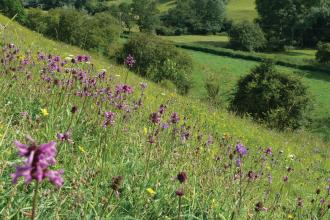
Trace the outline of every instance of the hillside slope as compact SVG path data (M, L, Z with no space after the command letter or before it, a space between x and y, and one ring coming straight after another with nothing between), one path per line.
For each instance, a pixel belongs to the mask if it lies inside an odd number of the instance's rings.
M108 59L90 52L92 65L88 62L72 63L72 56L89 53L75 47L49 40L0 16L0 24L10 24L3 32L3 39L16 45L20 50L11 63L0 67L0 90L2 97L0 101L0 171L0 214L6 218L19 219L31 215L31 200L34 186L26 187L21 180L17 185L12 185L10 175L14 170L13 165L19 163L13 141L18 140L24 142L24 135L28 134L41 143L56 139L57 134L68 130L73 135L69 138L57 140L58 155L56 169L64 169L64 184L60 191L45 183L41 184L38 214L41 219L80 219L104 217L149 219L164 218L174 218L178 215L177 198L173 194L179 188L184 187L185 193L179 213L188 218L225 218L244 219L254 214L255 204L261 200L274 211L259 214L267 218L283 219L289 214L300 215L307 218L317 214L315 207L306 201L314 197L315 188L320 187L324 196L330 167L329 160L329 145L303 131L295 134L271 131L246 119L240 119L226 112L164 90L149 81L146 89L138 83L147 81L120 67L109 63ZM48 61L55 59L55 55L60 55L62 59L71 57L58 73ZM173 179L179 171L185 171L188 176L188 182L184 184L175 183ZM124 184L118 189L110 184L111 178L119 175L124 176ZM298 196L306 199L305 209L296 213L295 201ZM234 147L239 141L248 148L247 156ZM252 170L258 174L253 183L248 175ZM105 112L115 112L115 118L104 117ZM122 86L127 77L127 84L132 86L134 91ZM283 183L282 177L289 175L289 184ZM265 156L264 150L270 146L272 153ZM241 190L243 186L249 191L242 196ZM279 193L278 202L273 203L274 196ZM4 54L15 46L7 45ZM162 106L158 112L161 103L167 106L164 114ZM238 159L245 160L235 169ZM72 111L73 106L77 107L78 111ZM288 207L284 211L278 207ZM323 213L326 219L329 213ZM268 182L271 174L272 182ZM73 139L74 143L66 139Z

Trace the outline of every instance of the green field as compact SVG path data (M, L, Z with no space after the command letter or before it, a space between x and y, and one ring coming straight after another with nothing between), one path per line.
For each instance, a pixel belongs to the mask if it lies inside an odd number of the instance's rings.
M235 87L237 81L240 77L249 73L250 69L259 64L258 62L236 59L208 54L201 52L197 52L189 50L184 50L191 55L194 61L195 65L193 77L194 81L194 87L191 91L190 96L204 99L207 95L204 86L205 76L211 72L220 76L220 99L224 106L226 106L228 97ZM328 118L330 114L330 92L330 75L324 73L301 71L295 69L282 67L278 67L279 70L291 74L295 74L301 77L303 81L309 88L314 101L314 109L311 116L315 122L312 126L315 131L319 135L323 136L328 140L330 140L330 126Z
M123 67L111 64L106 58L65 44L49 40L12 22L2 34L6 48L0 56L4 59L10 57L10 62L0 66L0 155L0 214L2 219L25 219L31 216L35 182L27 186L21 179L13 186L11 175L15 170L15 165L25 162L18 155L13 142L17 140L26 143L24 136L29 133L39 144L56 140L58 152L55 165L51 169L63 169L64 186L55 189L47 180L39 184L36 206L38 219L237 219L257 218L262 219L285 219L292 216L298 219L328 219L330 214L325 204L308 202L313 198L317 201L326 197L330 166L329 161L330 146L314 135L304 131L293 133L272 131L247 119L242 119L194 99L177 95L133 74ZM196 63L213 71L219 71L223 66L233 78L227 78L228 86L241 74L243 68L249 69L254 64L239 60L223 59L224 66L219 64L219 57L196 53L191 53ZM72 61L64 65L67 71L54 72L49 63L53 56L48 61L36 56L37 52L61 56L61 59L88 53L92 56L91 63ZM178 122L171 122L168 129L161 129L159 123L150 121L150 114L158 111L160 104L166 104L167 108L160 123L168 122L173 112L177 112L179 116ZM127 77L127 84L132 86L134 91L121 96L99 96L105 91L117 92ZM104 127L104 115L106 111L116 112L112 126ZM71 130L74 143L56 138L57 134ZM181 170L188 174L188 181L181 184L174 178ZM249 149L245 156L234 147L239 141ZM256 212L255 207L262 200L268 211ZM112 179L116 176L124 176L123 184L114 185ZM296 201L299 196L305 201L303 209L296 208ZM37 154L31 153L27 162L42 159ZM329 88L321 78L317 89ZM0 16L0 25L11 23L7 18ZM148 86L143 94L139 82L147 82ZM184 196L179 199L175 191L184 188ZM97 93L80 97L80 91ZM96 82L84 80L84 72ZM267 147L272 147L272 155L264 153ZM98 74L106 68L105 80ZM143 105L136 109L136 104L140 97ZM21 49L15 52L12 45L7 43L13 43ZM63 83L67 79L72 79L74 83ZM3 53L15 53L9 56L2 57ZM132 107L130 112L125 110L127 106ZM321 189L318 196L315 192L317 188ZM77 72L83 77L73 77ZM319 214L319 207L326 211ZM74 105L79 111L71 111ZM288 181L283 181L284 176L288 176ZM39 163L28 163L34 167ZM35 145L30 152L36 152ZM21 149L21 157L26 156ZM251 172L259 175L251 177Z
M229 0L229 2L227 8L227 13L228 17L234 21L234 22L239 21L246 20L253 21L258 16L257 12L255 8L255 0Z
M193 45L204 47L204 46L212 48L212 47L217 48L219 47L226 48L228 47L229 38L225 35L182 35L180 36L160 36L164 39L171 41L175 43L187 43ZM316 50L310 49L293 49L282 52L264 53L252 52L257 56L261 56L265 58L272 59L279 59L284 61L291 60L297 63L307 64L315 60L315 56ZM246 52L246 54L251 54L250 52Z

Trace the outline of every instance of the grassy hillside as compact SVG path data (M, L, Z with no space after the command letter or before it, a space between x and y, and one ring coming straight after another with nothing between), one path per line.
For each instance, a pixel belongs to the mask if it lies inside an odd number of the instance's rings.
M246 20L253 21L258 16L257 12L255 8L255 0L229 0L229 2L227 8L227 13L228 17L232 19L234 22L239 21Z
M25 185L22 180L13 186L9 175L15 171L14 165L21 163L13 143L14 139L26 143L24 136L29 133L39 144L56 139L58 154L55 169L63 169L64 186L58 189L45 182L39 185L39 198L37 214L40 219L155 219L160 218L215 219L244 219L248 218L271 219L284 219L293 216L298 219L313 218L328 219L326 189L330 166L329 161L330 146L304 131L294 134L289 132L281 133L269 130L246 119L240 119L228 113L164 90L149 81L145 92L138 83L145 81L125 69L111 64L103 57L90 53L92 62L72 62L72 57L88 53L71 46L49 40L12 22L5 30L2 38L20 48L20 52L16 51L15 46L7 44L2 54L10 54L0 68L0 116L0 215L4 219L20 219L30 217L34 185ZM188 181L182 184L173 178L182 170L188 174ZM57 70L55 54L69 61ZM113 176L124 176L123 184L110 184ZM57 141L56 134L70 131L72 136ZM249 149L247 154L234 147L239 142ZM296 207L296 201L299 196L305 201L303 208ZM110 111L116 114L114 119L104 118L104 113ZM174 193L183 187L185 196L179 198ZM157 111L162 103L167 106L164 115ZM0 24L8 24L8 19L0 15ZM133 91L122 86L123 82L133 87ZM261 202L265 205L256 211L256 204ZM321 189L319 196L314 192L317 188ZM152 122L149 115L156 112ZM179 117L174 117L172 112L177 112ZM72 111L73 105L78 111ZM315 203L308 202L314 198ZM320 199L326 200L322 205Z

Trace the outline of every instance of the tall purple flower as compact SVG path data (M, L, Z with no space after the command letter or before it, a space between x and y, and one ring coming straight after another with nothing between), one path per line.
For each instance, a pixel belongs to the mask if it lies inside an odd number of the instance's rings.
M63 133L58 133L57 136L58 140L63 141L63 142L66 141L71 144L72 144L74 143L71 137L72 135L72 134L71 130L69 130Z
M236 152L240 155L238 156L242 157L247 154L247 150L243 144L239 143L236 145Z
M103 127L106 127L110 125L113 125L115 121L115 113L114 113L110 111L109 112L105 112L105 118L104 120Z
M178 123L180 119L179 115L175 112L173 112L171 116L171 120L170 118L171 123L176 124L174 123Z
M155 124L159 124L161 120L161 114L159 112L155 112L151 114L150 117L151 122Z
M118 95L122 93L129 94L133 93L133 88L130 86L125 84L121 84L116 86L116 90L115 90L117 95Z
M126 65L130 68L132 68L136 62L136 61L133 56L132 57L130 53L126 58L124 62L125 62Z
M28 145L20 143L19 141L15 141L15 144L18 149L18 153L20 157L25 158L24 165L16 167L16 172L12 176L14 185L16 183L19 177L24 177L26 185L28 184L33 180L37 180L35 181L40 182L47 178L54 185L59 187L63 185L62 173L65 171L61 170L55 171L48 168L56 164L55 158L57 153L56 146L56 142L53 141L48 143L37 145L30 137L30 144Z

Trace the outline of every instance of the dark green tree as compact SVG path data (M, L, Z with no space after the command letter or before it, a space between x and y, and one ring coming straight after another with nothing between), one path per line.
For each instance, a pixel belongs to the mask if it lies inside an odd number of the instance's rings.
M153 32L157 23L158 23L158 12L156 2L155 0L133 0L132 5L133 12L136 17L137 23L141 32Z
M11 18L15 16L16 15L15 21L16 20L23 23L25 22L26 16L23 5L21 1L22 0L0 0L0 12L7 16Z

